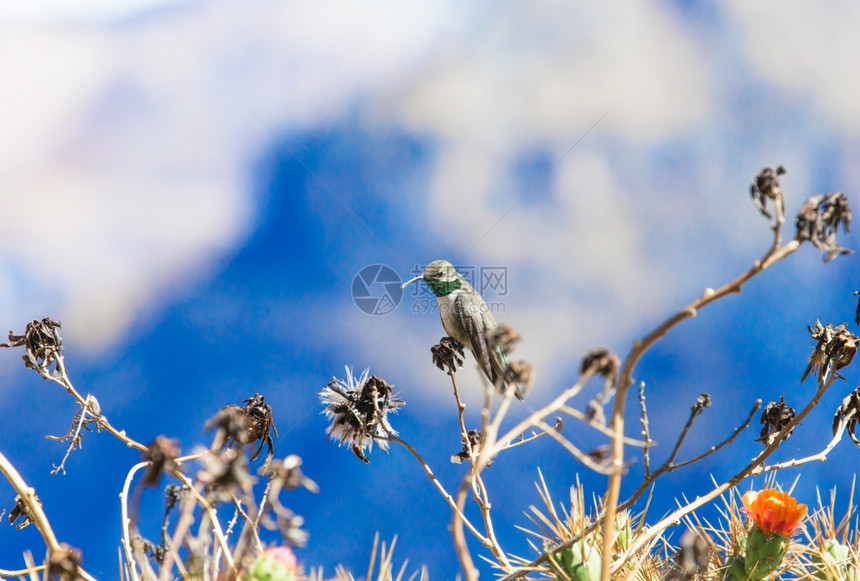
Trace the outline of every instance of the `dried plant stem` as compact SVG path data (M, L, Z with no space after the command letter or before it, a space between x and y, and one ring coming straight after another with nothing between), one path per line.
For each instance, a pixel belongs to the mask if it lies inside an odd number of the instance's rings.
M38 573L47 570L47 565L43 564L39 565L34 565L21 570L10 570L0 569L0 577L5 578L19 578L27 576L31 578L35 577L37 581L38 581Z
M124 547L126 561L133 581L140 581L137 569L137 565L133 555L130 534L130 520L128 506L128 500L131 483L136 472L149 466L149 462L141 462L132 467L129 471L124 482L123 489L120 495L121 507L122 532L123 534L122 543Z
M777 204L777 217L772 227L774 238L771 247L762 259L754 263L753 267L730 282L716 290L707 289L703 295L665 321L642 339L635 342L631 351L624 362L616 386L616 396L614 401L611 425L614 435L612 443L612 465L617 471L610 476L606 494L604 498L606 509L603 525L603 543L601 581L610 581L611 551L614 541L615 520L620 493L624 450L624 415L628 390L633 384L633 374L640 359L655 343L681 322L696 315L700 309L729 295L741 292L744 284L770 266L792 254L799 248L800 242L793 239L780 248L781 226L784 221L781 209Z
M478 572L471 557L464 533L464 523L466 522L463 512L465 508L466 496L467 491L471 488L470 472L462 482L458 490L456 504L452 519L452 535L456 554L460 563L464 575L465 581L477 581L479 576Z
M33 488L27 485L23 478L4 454L0 453L0 471L15 490L26 507L29 518L39 531L50 553L63 550L57 539L37 497ZM87 581L95 581L92 577L82 569L79 568L79 575Z
M493 442L492 446L483 446L478 464L483 469L489 461L493 459L499 451L510 445L513 441L530 428L538 426L540 422L545 422L545 418L561 409L567 402L579 392L594 374L594 370L589 369L582 375L577 383L563 392L555 399L543 408L532 413L513 428Z
M645 439L645 445L643 448L644 474L645 478L649 477L651 473L650 458L650 447L654 445L650 435L650 427L647 410L645 394L645 382L641 381L639 387L639 400L641 412L640 422L642 426Z
M182 511L173 535L167 546L167 552L161 567L159 577L159 581L166 581L171 578L174 561L179 561L178 552L180 546L193 521L193 515L195 504L189 500L185 500ZM199 494L199 490L195 487L191 489Z
M490 543L470 522L461 511L453 497L447 491L442 484L436 477L431 468L416 450L410 444L396 436L388 436L389 441L400 444L410 452L424 469L427 476L431 481L455 513L463 520L470 532L486 546Z
M449 373L452 381L453 392L457 405L462 440L466 443L469 454L470 473L463 479L470 481L483 519L486 537L478 537L493 554L506 571L513 569L504 551L501 547L496 537L491 514L491 504L488 491L478 468L479 464L472 450L464 417L465 406L462 402L454 373ZM485 426L482 436L482 449L491 443L498 428L496 420ZM498 420L505 415L514 392L508 391L497 413L496 418ZM492 403L492 393L487 385L486 393L490 396L485 398L485 406L483 412L489 412L488 406ZM462 486L459 490L465 490ZM483 414L485 418L488 414Z

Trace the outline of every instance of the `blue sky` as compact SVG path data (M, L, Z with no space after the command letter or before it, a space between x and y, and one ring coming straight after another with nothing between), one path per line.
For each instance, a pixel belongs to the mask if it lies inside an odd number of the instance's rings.
M158 3L28 3L29 8L0 8L0 67L10 89L0 96L3 229L0 257L0 326L20 331L29 319L51 316L63 322L67 366L78 390L96 395L110 421L145 443L161 433L180 439L186 452L208 440L201 426L222 406L262 392L275 411L278 454L298 453L322 494L297 493L285 500L305 517L311 540L298 558L331 573L336 562L363 572L376 530L386 539L399 535L397 555L443 579L456 575L445 505L405 450L373 451L369 467L326 440L316 393L347 365L370 370L396 385L407 404L392 421L404 437L419 448L448 487L455 488L464 469L447 461L460 447L448 381L431 363L428 348L443 335L436 313L413 314L410 293L393 313L372 318L357 309L350 295L354 276L367 264L388 264L405 280L415 267L443 257L459 265L507 267L508 295L485 297L503 307L497 318L518 328L524 339L517 352L537 368L536 392L513 415L537 408L575 380L581 355L602 344L620 353L677 308L749 267L770 244L769 229L748 200L748 184L763 166L781 164L790 217L808 196L841 189L851 198L858 180L860 78L854 72L860 47L852 28L858 8L848 1L821 4L732 2L700 5L641 1L589 6L556 2L488 4L368 2ZM647 384L657 441L669 446L699 392L710 392L714 403L687 439L690 456L731 432L755 400L786 398L799 409L815 388L797 384L812 346L805 325L851 320L859 281L852 255L825 266L812 247L808 247L676 330L644 359L636 376ZM17 352L0 353L0 397L7 413L3 451L36 489L60 539L83 548L86 569L103 578L114 577L120 532L117 493L137 456L106 434L88 435L61 477L48 474L65 450L42 436L64 433L75 410L66 396L21 368ZM564 499L577 472L596 494L606 486L549 441L510 453L487 472L503 545L527 554L522 512L539 500L532 485L539 466L558 500ZM662 515L682 492L691 497L709 490L709 475L728 477L757 452L755 427L732 448L659 482L652 511ZM858 382L851 369L779 454L782 459L823 448L835 407ZM815 486L848 488L860 452L844 441L825 465L804 467L797 491L813 503ZM0 568L20 567L23 548L42 549L35 531L0 527ZM468 365L461 375L470 412L478 408L481 380ZM565 433L585 448L603 440L571 421ZM632 488L641 467L634 465L626 485Z

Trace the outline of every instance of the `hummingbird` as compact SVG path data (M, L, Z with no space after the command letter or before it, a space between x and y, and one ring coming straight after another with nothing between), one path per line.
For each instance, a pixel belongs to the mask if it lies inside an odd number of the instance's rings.
M501 393L505 393L507 385L503 378L508 363L506 354L502 346L490 347L486 334L498 326L484 299L453 266L450 262L443 260L435 260L428 265L420 276L414 278L403 284L402 288L422 279L430 288L437 298L440 317L445 332L471 350L476 360L486 376ZM515 394L519 400L524 400L518 389Z

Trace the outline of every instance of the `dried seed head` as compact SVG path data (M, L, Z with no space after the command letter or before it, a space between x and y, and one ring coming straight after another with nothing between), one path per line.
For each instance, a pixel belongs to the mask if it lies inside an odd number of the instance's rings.
M79 577L79 571L82 560L82 555L80 550L65 543L60 543L60 549L51 552L48 561L48 578L63 581L76 581Z
M829 324L825 327L817 320L815 326L808 329L812 337L817 343L809 358L809 364L801 379L801 384L811 372L816 372L820 383L824 382L831 367L837 377L842 377L837 372L851 363L860 343L860 338L848 331L846 322L836 326Z
M284 460L274 460L268 467L259 469L260 474L269 476L269 480L272 484L274 497L282 489L293 491L301 487L315 493L319 491L317 484L312 480L304 475L301 469L302 459L297 455L288 455Z
M850 437L856 446L860 447L860 442L856 435L856 427L860 413L860 386L843 399L842 403L835 413L832 426L834 437L836 434L840 423L847 420L846 429Z
M860 326L860 299L858 299L855 316L855 323ZM856 296L860 295L860 290L854 292L855 296Z
M583 374L590 370L594 373L599 374L608 379L614 381L620 367L620 361L619 357L604 347L599 347L586 352L581 365L580 373Z
M760 422L763 426L759 438L755 441L767 444L770 442L771 436L780 432L795 418L796 414L795 410L784 402L784 396L781 397L779 402L769 402L765 407L760 418ZM793 430L787 435L790 436Z
M826 263L841 254L849 254L853 251L841 247L837 242L836 237L840 223L846 234L850 232L850 224L852 216L847 197L841 192L833 192L828 194L819 195L810 197L798 212L796 223L796 239L801 242L809 241L819 250L824 253L823 258Z
M433 363L441 370L448 369L449 373L454 373L458 367L462 367L464 360L464 345L451 337L445 337L440 340L440 343L431 347L431 351L433 358Z
M516 343L520 341L521 337L510 325L500 325L487 332L487 339L491 350L497 347L501 347L505 353L511 353L515 347Z
M460 464L469 460L470 457L475 458L480 454L482 439L482 434L479 430L473 429L468 431L467 435L467 439L463 439L463 447L462 451L450 457L452 463Z
M9 332L9 343L0 343L0 347L12 348L21 346L25 346L25 354L23 358L26 367L45 374L52 363L62 366L60 352L62 348L62 339L59 334L60 322L55 321L48 317L41 320L34 320L27 324L24 334L17 334L12 331Z
M20 495L16 495L14 500L15 505L11 510L8 518L10 525L14 525L17 530L21 530L30 524L32 524L32 517L29 508ZM19 518L22 518L22 522L15 524ZM37 497L35 501L39 502Z
M236 405L229 405L224 407L204 425L207 431L218 428L213 447L219 448L223 445L238 446L260 442L258 447L251 457L251 462L257 459L265 442L268 447L266 463L270 461L274 453L274 443L272 437L272 432L277 437L277 430L274 424L271 406L266 403L263 395L259 393L243 401L244 407Z
M784 202L784 198L779 181L778 176L785 174L787 170L782 166L778 166L777 168L765 167L755 178L750 188L750 194L755 207L759 210L761 214L770 219L772 216L766 208L766 200L770 198L781 211Z
M351 369L346 367L346 380L334 378L319 394L320 399L325 408L323 412L331 421L326 434L339 440L339 445L349 445L355 455L365 463L370 463L364 452L365 448L370 450L374 441L384 450L388 450L388 438L396 436L397 432L388 421L388 412L394 412L406 403L402 400L393 397L393 387L377 376L368 376L369 370L365 370L357 379Z
M171 439L163 435L159 435L149 446L147 450L144 454L144 459L150 463L149 468L142 478L142 485L146 487L154 487L159 483L162 475L165 471L169 471L176 468L175 459L180 456L179 440Z
M535 379L535 373L532 365L525 361L519 359L514 361L510 361L505 369L504 380L508 387L515 386L515 394L518 399L523 400L524 396L532 389Z
M219 452L207 451L201 458L204 468L198 472L197 477L200 482L206 485L208 491L213 494L217 501L228 501L232 499L232 494L238 491L248 493L252 488L256 480L250 473L248 469L248 463L245 455L234 448L227 448Z

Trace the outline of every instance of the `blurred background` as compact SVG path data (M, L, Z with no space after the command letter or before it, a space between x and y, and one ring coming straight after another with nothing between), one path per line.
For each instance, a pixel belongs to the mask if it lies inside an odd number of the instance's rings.
M327 439L317 393L347 366L385 377L407 403L391 421L453 491L466 469L448 461L461 447L449 379L432 365L429 349L444 334L431 300L417 285L395 298L379 279L363 280L367 295L397 304L370 315L354 299L356 275L368 265L386 265L405 281L434 259L445 258L461 267L505 273L482 287L499 321L513 325L524 338L515 355L535 364L538 384L511 420L537 409L574 381L584 351L605 345L624 357L633 342L689 301L750 267L772 243L769 225L749 202L749 183L762 167L784 164L788 238L797 208L811 195L843 189L855 205L860 172L860 38L855 34L860 8L855 2L520 2L160 1L32 2L0 5L0 201L0 328L21 332L28 321L48 316L62 321L67 369L78 390L95 395L111 422L145 444L161 433L180 440L185 453L210 441L202 426L221 407L261 392L274 409L277 456L297 453L322 493L296 492L282 500L305 518L310 541L297 557L331 575L337 562L362 575L376 534L398 539L395 561L428 567L431 578L452 579L459 572L448 530L450 512L410 454L396 446L387 455L374 446L369 467ZM853 255L826 265L808 243L794 256L673 331L642 361L635 378L646 382L656 463L665 458L700 392L710 393L714 403L690 432L681 460L704 451L742 422L756 398L804 407L815 382L798 383L813 345L806 324L852 321L860 280ZM37 491L59 538L83 549L85 569L99 578L115 578L121 533L118 495L127 471L140 457L107 434L87 434L61 475L49 474L66 450L43 436L65 434L77 408L62 390L23 368L20 349L0 351L3 451ZM514 553L531 557L523 512L540 501L533 485L540 467L556 500L565 501L576 475L598 496L606 486L548 438L505 454L487 472L501 544ZM761 449L756 423L734 445L705 461L659 479L650 508L651 521L737 471ZM805 503L837 484L844 508L860 452L846 440L826 462L777 475ZM859 377L852 367L773 459L817 453L828 442L833 412ZM0 524L0 568L23 568L23 549L44 550L34 526L19 532ZM476 424L482 385L470 355L460 376L471 420ZM585 450L605 442L593 430L569 420L564 433ZM156 492L143 498L151 509L150 538L157 538L162 509ZM621 495L632 493L643 468L637 450L627 449L634 462ZM0 504L9 511L15 492L0 483ZM582 409L599 387L595 382L573 403ZM640 435L631 399L630 436Z

